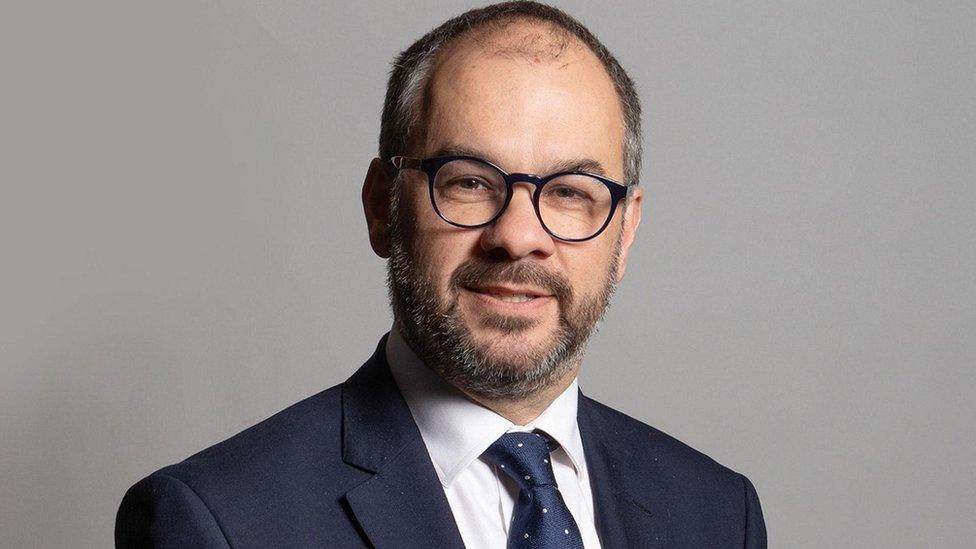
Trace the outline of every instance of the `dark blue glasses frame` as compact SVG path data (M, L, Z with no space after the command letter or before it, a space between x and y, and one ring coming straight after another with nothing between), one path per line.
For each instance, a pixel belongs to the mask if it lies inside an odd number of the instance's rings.
M503 215L512 199L514 183L525 182L534 185L535 189L532 195L532 202L536 215L545 231L554 238L569 242L581 242L595 238L605 230L613 217L618 203L627 196L628 187L610 179L584 171L574 171L560 172L542 177L524 173L509 173L489 161L477 157L464 155L453 155L421 159L403 156L395 156L390 159L391 164L398 170L411 169L423 171L427 174L429 195L432 207L442 220L454 226L462 228L478 228L490 225ZM438 207L434 195L434 184L437 171L447 163L456 160L465 160L477 162L492 168L502 176L506 184L506 194L504 202L498 212L488 221L474 225L459 224L446 218ZM581 238L569 238L558 235L551 231L542 218L539 203L543 187L551 180L565 175L584 175L600 181L607 187L611 196L611 203L606 220L594 234Z

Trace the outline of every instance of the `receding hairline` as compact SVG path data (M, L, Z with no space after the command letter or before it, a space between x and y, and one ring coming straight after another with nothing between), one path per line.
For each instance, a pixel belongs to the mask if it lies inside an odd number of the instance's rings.
M431 111L432 85L440 68L462 48L473 46L483 55L508 59L519 59L535 63L553 63L559 61L568 52L584 52L594 59L612 85L611 76L601 62L597 53L571 31L556 23L525 14L516 14L490 20L468 29L446 42L434 56L429 70L426 74L420 98L421 118L407 145L408 149L415 147L426 138Z
M589 47L569 30L553 22L526 15L513 15L504 18L488 21L459 35L452 41L452 45L468 42L473 42L482 48L483 52L492 56L533 58L535 60L556 60L569 48L589 51Z

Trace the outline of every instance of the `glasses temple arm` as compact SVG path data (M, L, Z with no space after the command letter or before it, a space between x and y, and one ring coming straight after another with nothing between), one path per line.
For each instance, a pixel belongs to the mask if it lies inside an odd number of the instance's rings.
M395 156L390 159L391 164L398 169L420 169L421 165L421 159L403 156Z

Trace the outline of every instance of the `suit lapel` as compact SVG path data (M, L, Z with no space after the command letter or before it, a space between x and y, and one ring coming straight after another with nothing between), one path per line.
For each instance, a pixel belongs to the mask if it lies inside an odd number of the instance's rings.
M349 508L371 544L377 548L398 547L426 547L463 548L463 543L451 510L419 431L391 374L385 358L386 337L383 337L374 355L343 386L343 459L347 463L375 474L345 494Z
M385 357L385 336L373 356L343 385L343 461L373 474L370 478L346 493L348 508L372 545L377 548L422 546L463 549L462 539L420 433L390 372ZM667 546L669 534L668 494L660 472L653 467L652 456L634 456L633 436L620 421L612 421L609 410L580 393L579 398L578 421L592 489L597 530L604 548L639 547L662 548Z
M602 546L609 549L628 547L662 548L667 546L669 532L668 495L664 483L658 479L659 473L645 461L653 456L635 456L633 435L619 422L611 422L606 408L580 393L579 397L578 422L592 488L597 527Z

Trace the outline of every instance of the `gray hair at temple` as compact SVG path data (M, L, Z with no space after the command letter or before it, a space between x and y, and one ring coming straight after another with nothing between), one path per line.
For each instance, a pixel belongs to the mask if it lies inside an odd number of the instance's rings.
M629 186L637 185L640 177L642 148L640 103L634 84L620 64L603 44L580 22L557 8L531 1L514 1L496 4L466 12L447 21L418 40L395 58L389 79L382 117L379 144L380 157L387 160L394 156L407 154L411 142L423 134L425 97L432 67L437 54L454 40L473 31L496 25L502 25L521 20L536 20L550 24L586 45L599 59L614 85L622 107L625 127L623 143L624 183Z

